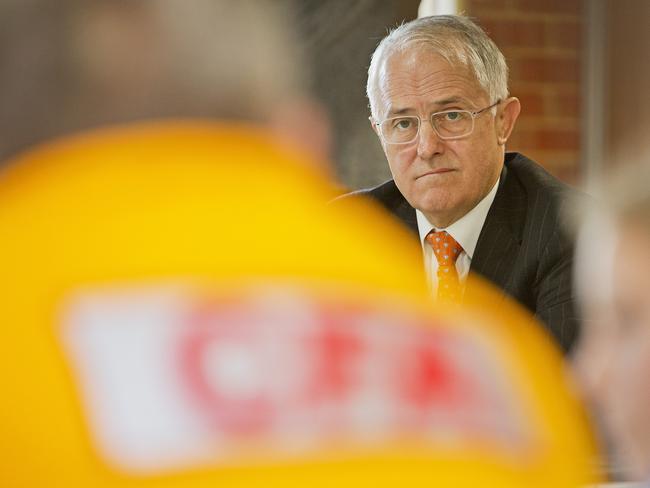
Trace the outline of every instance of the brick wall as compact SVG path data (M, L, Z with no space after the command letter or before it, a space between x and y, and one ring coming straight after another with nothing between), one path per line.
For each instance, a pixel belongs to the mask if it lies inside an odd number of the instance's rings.
M508 145L509 150L521 151L544 166L552 173L568 182L577 182L580 177L580 112L581 106L580 91L583 4L581 0L465 0L460 3L464 13L477 20L504 53L510 68L510 92L521 100L522 112Z

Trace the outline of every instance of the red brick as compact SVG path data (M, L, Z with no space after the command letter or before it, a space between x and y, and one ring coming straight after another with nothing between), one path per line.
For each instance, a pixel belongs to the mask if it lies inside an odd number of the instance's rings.
M567 130L539 129L537 130L515 130L511 139L511 144L519 146L517 147L541 150L566 151L579 151L580 137L578 132L574 130Z
M578 49L582 43L582 24L578 21L551 21L546 23L546 33L547 45L553 47L569 48Z
M481 24L496 44L502 48L505 46L528 47L537 47L543 45L545 41L545 27L543 22L539 21L528 21L498 20L495 19L481 22Z
M563 14L567 14L579 16L582 12L582 0L515 0L514 7L517 10L527 13L540 13Z
M580 145L580 137L578 131L572 131L550 130L541 130L538 132L539 142L539 147L543 149L560 150L578 150Z
M515 129L510 138L508 142L508 150L520 150L523 152L530 151L530 149L534 149L537 147L535 135L533 132L518 130L515 126Z
M516 0L466 0L463 4L463 13L473 17L481 17L483 14L488 16L509 11L512 7L513 3L516 3Z
M552 167L548 169L550 173L566 183L572 184L576 184L579 182L580 174L580 170L579 166L577 162L572 165L566 166Z
M577 83L579 79L579 65L577 59L557 58L552 58L548 57L528 57L524 59L520 59L517 64L517 72L513 74L521 81Z
M553 103L552 107L555 115L566 117L578 117L580 114L581 106L579 94L553 94Z
M517 3L517 0L465 0L464 5L468 10L474 7L500 8L503 9L508 8Z
M544 115L545 111L544 97L537 93L524 93L518 94L514 91L512 95L519 98L521 105L521 116L528 117Z

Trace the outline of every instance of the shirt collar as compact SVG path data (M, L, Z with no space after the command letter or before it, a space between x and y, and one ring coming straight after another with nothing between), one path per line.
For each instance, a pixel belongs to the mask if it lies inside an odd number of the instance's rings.
M486 219L489 210L495 198L499 182L498 178L494 185L488 194L470 211L458 220L450 225L446 228L437 228L431 224L422 212L416 209L416 215L420 240L423 245L424 245L426 235L433 230L438 231L447 231L462 247L465 253L472 259L478 240L481 231Z

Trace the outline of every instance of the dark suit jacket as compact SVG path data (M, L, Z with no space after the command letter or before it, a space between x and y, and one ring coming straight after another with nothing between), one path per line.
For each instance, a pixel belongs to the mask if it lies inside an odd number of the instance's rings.
M559 221L563 212L561 208L566 196L573 191L551 175L533 161L518 153L507 153L497 192L480 234L469 271L482 275L526 307L543 322L565 351L569 350L577 337L579 322L574 301L572 275L573 243L565 234ZM416 213L398 190L393 179L375 188L357 191L352 195L367 195L377 200L418 236Z

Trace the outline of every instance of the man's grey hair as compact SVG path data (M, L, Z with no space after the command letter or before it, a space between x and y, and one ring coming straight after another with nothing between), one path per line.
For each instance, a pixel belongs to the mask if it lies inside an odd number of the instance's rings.
M368 72L367 93L373 118L378 119L377 99L379 87L379 74L385 62L392 54L416 47L426 49L441 56L452 65L462 65L470 69L493 103L508 97L508 69L504 56L495 44L480 27L467 17L451 15L441 15L421 18L401 25L390 32L379 44L372 56Z
M265 121L288 98L294 98L307 90L302 54L291 29L290 4L286 1L264 0L255 2L234 0L1 0L0 8L0 160L39 141L94 126L160 117L204 117Z

